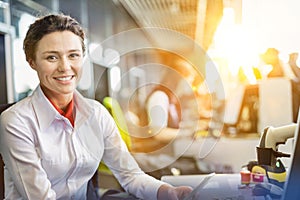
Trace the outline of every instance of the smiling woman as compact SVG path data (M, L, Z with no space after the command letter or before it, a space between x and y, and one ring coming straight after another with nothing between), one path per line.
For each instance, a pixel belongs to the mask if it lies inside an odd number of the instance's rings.
M5 164L5 199L91 199L88 188L91 184L90 180L98 168L101 160L110 168L126 192L130 193L139 198L146 199L173 199L182 198L191 191L191 187L173 187L146 174L140 169L121 138L117 126L108 111L97 101L83 97L76 89L79 80L82 72L83 56L85 52L84 39L84 32L76 20L68 16L61 15L48 15L36 20L29 28L24 41L24 49L27 61L33 70L37 72L40 83L32 94L2 113L0 120L0 151ZM94 194L92 199L97 199Z

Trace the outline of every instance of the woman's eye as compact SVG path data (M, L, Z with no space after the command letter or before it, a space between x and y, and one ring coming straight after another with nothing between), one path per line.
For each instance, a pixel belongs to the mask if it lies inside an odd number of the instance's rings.
M49 56L48 55L47 60L52 61L56 61L57 59L57 57L55 56Z
M80 54L74 53L72 54L71 54L68 56L72 59L76 59L80 57Z

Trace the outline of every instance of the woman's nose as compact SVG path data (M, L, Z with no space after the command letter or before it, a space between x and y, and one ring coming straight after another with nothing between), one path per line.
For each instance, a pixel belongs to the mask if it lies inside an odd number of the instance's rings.
M71 69L71 62L66 58L62 58L59 63L58 70L62 72L65 71L66 71L70 69Z

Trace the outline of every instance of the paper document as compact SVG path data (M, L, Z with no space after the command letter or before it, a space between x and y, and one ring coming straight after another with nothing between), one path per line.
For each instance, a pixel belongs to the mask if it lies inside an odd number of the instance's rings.
M215 174L216 173L212 173L210 174L209 174L206 176L204 178L193 190L189 195L184 198L184 200L195 200L196 198L197 192L198 192L206 185L210 178L212 178Z

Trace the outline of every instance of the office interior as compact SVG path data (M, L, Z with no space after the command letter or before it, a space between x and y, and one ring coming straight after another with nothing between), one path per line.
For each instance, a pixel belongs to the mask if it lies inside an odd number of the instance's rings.
M221 173L239 173L251 161L257 160L257 150L263 130L268 126L279 127L297 122L300 90L298 68L300 61L297 57L299 50L299 29L297 25L300 15L297 9L300 4L297 0L184 0L77 0L1 0L0 5L0 100L1 104L16 102L31 94L38 84L37 76L26 62L22 47L23 40L29 25L40 15L51 12L68 14L77 19L83 26L87 34L86 46L88 50L85 56L83 77L78 86L78 90L85 96L102 102L105 97L112 97L120 107L119 114L124 121L124 125L130 141L130 150L145 171L158 178L168 175L175 176L216 172ZM155 137L141 115L145 110L147 95L156 85L163 84L163 77L176 73L179 79L173 78L170 87L179 82L185 82L178 92L182 108L182 119L179 124L176 137ZM111 175L104 175L99 180L102 187L112 188L119 187ZM293 147L292 138L287 138L286 144L278 146L281 151L290 153ZM290 158L281 158L287 168L290 164ZM177 74L173 69L186 72L188 76ZM274 70L278 64L282 69L281 73Z

